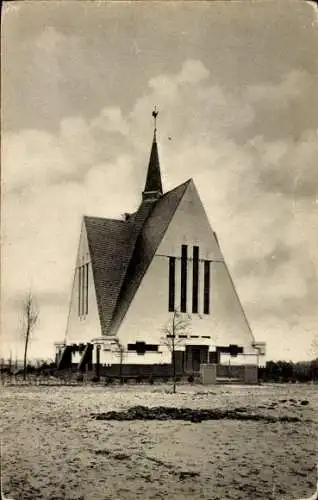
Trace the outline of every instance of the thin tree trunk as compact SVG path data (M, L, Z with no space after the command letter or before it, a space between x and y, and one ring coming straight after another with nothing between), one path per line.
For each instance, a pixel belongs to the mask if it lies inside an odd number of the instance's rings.
M173 373L173 392L175 395L176 391L176 371L175 354L175 335L173 331L172 346L172 355Z
M123 353L121 349L120 352L120 368L119 366L120 372L120 383L122 386L123 382Z
M12 381L12 351L10 350L9 366L9 378L11 384Z
M174 311L173 319L172 330L172 354L173 372L173 392L175 395L176 391L176 373L175 354L175 317L176 313Z
M99 380L100 378L100 347L101 346L97 345L96 350L96 363L95 367L96 371L96 376Z
M172 360L173 362L173 392L175 395L176 391L176 371L175 354L175 349L174 340L173 342Z
M26 380L27 362L27 352L29 340L30 330L30 326L28 322L27 328L25 340L24 358L23 378L24 382Z

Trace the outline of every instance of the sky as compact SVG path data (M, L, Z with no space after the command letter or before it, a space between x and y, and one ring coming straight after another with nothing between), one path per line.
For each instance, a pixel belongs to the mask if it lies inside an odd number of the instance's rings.
M2 356L21 356L23 351L21 308L24 297L31 289L40 313L38 324L32 336L30 356L43 359L54 357L53 343L64 338L82 214L114 218L136 209L143 189L153 133L152 108L158 106L158 142L164 189L168 190L193 177L212 226L216 233L256 339L267 342L268 359L304 360L313 358L311 345L318 332L318 174L318 91L317 84L318 16L313 3L289 0L226 2L80 2L51 0L47 2L8 2L3 7L1 44L2 206L2 317L1 340Z

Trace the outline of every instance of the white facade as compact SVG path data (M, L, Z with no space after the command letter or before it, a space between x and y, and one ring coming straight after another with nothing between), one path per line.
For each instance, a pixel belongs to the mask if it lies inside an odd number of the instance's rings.
M93 276L93 272L90 255L85 225L83 222L82 225L75 270L70 305L69 314L66 332L66 337L67 343L88 343L95 337L101 336L101 330L99 314L97 304L95 286ZM86 283L82 283L80 276L80 268L88 263L88 284L86 289ZM84 308L79 305L80 299L84 301ZM87 293L87 315L86 312L86 291ZM84 296L80 297L80 289Z
M187 284L187 310L186 317L190 316L188 339L182 340L182 344L209 345L211 351L218 345L224 346L235 344L243 347L248 357L239 355L231 360L236 363L241 363L243 357L245 363L256 363L257 353L252 346L254 339L234 289L221 252L194 184L190 182L164 237L118 330L117 335L123 345L140 341L150 344L162 344L162 328L172 317L173 313L168 311L168 292L169 288L168 277L169 256L181 258L181 245L188 245ZM199 261L199 314L192 314L192 250L194 245L199 246L199 258L203 260L211 260L210 314L203 314L203 261ZM157 363L170 362L171 354L163 347L160 354L148 353L143 356L127 353L128 362L147 363ZM175 306L180 312L180 260L176 259L176 283Z
M154 137L146 185L158 184L158 191L145 190L146 196L136 217L127 222L101 219L107 223L99 234L95 231L93 240L90 231L83 220L76 264L66 335L66 344L101 344L100 364L119 363L119 356L110 345L112 336L116 338L125 349L123 363L154 364L171 362L171 353L166 343L164 328L172 319L174 312L180 313L188 322L187 331L182 332L183 338L178 340L178 350L190 350L187 346L207 346L210 352L222 347L226 349L232 345L243 349L243 353L234 357L221 352L221 362L228 364L260 364L260 353L264 354L264 345L259 344L263 352L258 349L219 246L193 181L188 181L169 193L168 199L162 194L159 165L156 146L156 141ZM136 255L132 253L127 238L127 229L137 227L142 213L146 214L136 237L147 227L145 238L149 238L145 249ZM181 312L181 247L186 245L187 253L187 289L186 312ZM198 312L193 312L193 248L198 247L199 256L198 269ZM169 259L175 257L174 311L169 311ZM209 312L204 311L204 267L208 261L210 271ZM158 350L140 355L127 349L128 345L142 342L147 345L158 346ZM121 268L138 255L147 268L129 273L129 267ZM88 243L88 235L91 248L98 248L98 265L94 265ZM137 288L130 297L121 288L124 283L127 288L127 284L135 284ZM153 218L149 203L159 208ZM155 251L148 266L148 252ZM157 195L149 201L147 194L153 192ZM138 287L138 273L144 272ZM93 364L96 360L96 349L93 350ZM82 355L78 352L73 355L74 360ZM102 277L97 287L96 275ZM154 232L158 235L155 248ZM135 239L135 252L139 252ZM161 230L155 231L162 222ZM117 258L122 255L122 261Z

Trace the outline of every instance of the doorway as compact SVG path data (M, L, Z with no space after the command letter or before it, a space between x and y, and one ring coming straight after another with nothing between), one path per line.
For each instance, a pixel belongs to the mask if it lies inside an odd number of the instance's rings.
M185 372L199 372L200 368L200 365L204 363L208 363L208 358L209 346L203 345L187 345L185 352Z

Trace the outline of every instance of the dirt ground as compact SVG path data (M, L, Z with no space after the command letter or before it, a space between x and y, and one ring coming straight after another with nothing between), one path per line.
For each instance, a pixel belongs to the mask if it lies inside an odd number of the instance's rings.
M14 499L80 500L196 499L268 499L291 500L312 495L316 486L317 438L318 386L294 384L285 385L237 386L180 386L176 395L171 394L169 386L164 384L159 386L69 387L47 387L31 386L1 387L2 466L4 493ZM134 405L199 408L246 408L249 412L265 415L301 417L302 422L280 422L217 420L195 423L183 421L102 421L92 418L91 413L128 409Z

